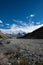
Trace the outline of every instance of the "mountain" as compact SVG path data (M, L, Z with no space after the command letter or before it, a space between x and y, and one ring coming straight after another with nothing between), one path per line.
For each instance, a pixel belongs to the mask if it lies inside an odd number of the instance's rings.
M15 33L9 34L5 34L10 38L16 38L21 37L25 35L25 32L19 32L16 34Z
M8 38L7 35L3 34L0 30L0 39L7 39Z
M20 37L24 36L26 33L24 32L19 32L16 36L17 38Z
M29 39L43 39L43 26L39 28L31 33L26 34L20 38Z

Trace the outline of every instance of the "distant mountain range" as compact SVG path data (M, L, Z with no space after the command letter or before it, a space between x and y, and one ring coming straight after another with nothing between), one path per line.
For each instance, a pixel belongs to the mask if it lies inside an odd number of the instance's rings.
M12 33L13 34L5 34L10 38L16 38L21 37L25 35L25 32L20 32L16 34Z
M43 39L43 26L39 28L31 33L26 34L23 36L19 38L30 39Z
M0 31L0 40L1 38L4 39L13 38L17 38L30 39L43 39L43 26L30 33L27 33L27 34L24 32L19 32L19 33L15 35L16 34L5 34Z
M0 32L0 39L4 39L13 38L23 37L21 36L25 35L25 32L20 32L16 34L4 34L1 30Z

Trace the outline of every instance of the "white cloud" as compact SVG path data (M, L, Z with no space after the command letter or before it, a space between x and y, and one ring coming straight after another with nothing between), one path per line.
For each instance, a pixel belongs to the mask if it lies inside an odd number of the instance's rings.
M11 24L6 24L8 26Z
M31 13L30 17L34 17L36 15L32 14Z
M27 26L20 26L18 27L17 25L13 24L10 29L0 29L3 33L9 33L10 34L15 33L16 34L21 31L28 33L29 33L41 27L42 25L43 27L43 24L37 25L33 25L29 26L25 25Z
M22 24L24 22L19 20L14 19L13 20L14 22Z
M15 19L13 19L13 21L18 23L19 21Z
M34 21L32 21L32 24L34 24Z
M13 20L13 21L21 24L23 21L18 20L14 19Z
M20 27L13 25L12 25L11 29L13 32L16 31L20 31L20 30L27 33L31 32L40 27L43 26L43 24L39 25L34 25L28 26L30 25L26 26L28 25L24 26L18 26Z
M31 14L25 18L28 19L31 17L34 17L35 15L34 14Z
M1 19L0 21L1 25L3 23Z
M37 25L40 25L40 22L36 22Z
M33 26L35 22L33 21L31 22L29 22L30 27L32 24Z
M12 24L10 29L0 29L3 33L9 33L10 34L15 33L16 34L21 31L28 33L29 33L41 27L42 25L43 27L43 24L34 25L34 21L33 20L31 24L30 22L31 25L28 24L23 22L24 21L19 21L15 20L15 22L19 22L21 25L20 26L16 24ZM9 25L8 23L7 25ZM38 21L38 23L39 23L39 22Z

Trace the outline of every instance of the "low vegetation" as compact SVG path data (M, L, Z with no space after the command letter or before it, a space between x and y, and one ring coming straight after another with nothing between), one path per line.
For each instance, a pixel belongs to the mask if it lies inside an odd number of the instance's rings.
M6 43L9 44L10 44L10 43L9 39Z
M4 39L0 40L0 65L43 65L43 40L31 40L17 39L13 39L9 40L11 39L3 40ZM3 43L3 47L2 45ZM9 43L10 43L10 44L9 45Z
M16 52L14 52L10 50L3 54L5 56L2 59L0 59L0 65L43 65L43 60L40 59L40 56L38 56L36 54L37 58L36 57L35 58L33 54L27 56L21 55L20 51L16 51ZM32 58L33 57L33 58ZM34 58L34 59L33 59ZM4 60L3 60L4 59Z

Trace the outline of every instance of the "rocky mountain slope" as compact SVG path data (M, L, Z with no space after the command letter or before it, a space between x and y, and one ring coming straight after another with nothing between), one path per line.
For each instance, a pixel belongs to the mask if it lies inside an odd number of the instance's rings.
M8 37L8 36L4 34L0 31L0 39L7 39Z
M36 30L31 33L29 33L25 35L22 37L20 38L29 39L43 39L43 26L41 27L40 28Z

